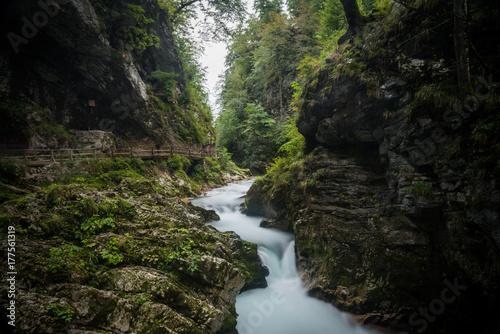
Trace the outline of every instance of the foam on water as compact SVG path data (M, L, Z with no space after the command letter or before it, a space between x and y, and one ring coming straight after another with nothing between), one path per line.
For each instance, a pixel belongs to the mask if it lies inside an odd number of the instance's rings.
M272 229L258 227L262 217L247 217L238 211L240 204L244 201L243 197L253 182L251 179L234 183L224 187L210 191L205 197L192 200L193 204L217 211L221 218L218 222L208 223L221 231L234 231L243 239L257 244L259 255L263 264L269 268L268 287L264 289L253 289L240 294L237 298L236 310L239 315L237 319L237 329L240 334L364 334L376 333L351 322L348 317L329 304L308 296L298 274L295 257L294 238L293 234Z

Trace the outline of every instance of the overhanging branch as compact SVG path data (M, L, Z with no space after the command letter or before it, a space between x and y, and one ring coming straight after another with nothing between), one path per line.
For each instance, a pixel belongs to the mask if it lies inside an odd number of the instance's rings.
M175 14L176 14L180 13L183 9L197 2L199 2L202 0L190 0L192 1L185 2L181 2L181 3L177 9L175 10Z

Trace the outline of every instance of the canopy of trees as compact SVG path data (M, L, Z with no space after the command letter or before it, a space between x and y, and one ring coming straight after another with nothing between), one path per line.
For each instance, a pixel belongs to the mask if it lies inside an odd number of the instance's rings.
M228 149L233 155L234 160L246 166L272 161L286 137L283 133L284 125L293 112L291 105L295 89L298 85L301 63L315 57L336 45L336 41L347 31L349 19L345 16L342 3L338 0L289 0L285 3L279 0L255 0L256 16L252 16L236 30L230 41L229 53L226 60L228 68L225 75L220 100L222 111L217 121L218 145ZM367 13L371 10L374 0L367 0L359 5L355 2L357 8L361 8ZM257 148L255 134L261 136L262 147ZM257 112L260 116L252 115Z

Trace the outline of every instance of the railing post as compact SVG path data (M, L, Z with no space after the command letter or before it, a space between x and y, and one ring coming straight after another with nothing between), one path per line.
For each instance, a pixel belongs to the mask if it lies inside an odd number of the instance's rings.
M111 156L113 160L114 158L114 148L111 148Z
M53 162L56 162L54 155L54 150L51 150L51 158Z
M73 161L73 149L70 149L70 160Z
M154 151L154 147L152 147L151 152L152 157L156 156L155 155Z
M133 149L131 146L130 151L130 157L133 158Z
M171 157L173 157L173 148L171 145L170 152Z

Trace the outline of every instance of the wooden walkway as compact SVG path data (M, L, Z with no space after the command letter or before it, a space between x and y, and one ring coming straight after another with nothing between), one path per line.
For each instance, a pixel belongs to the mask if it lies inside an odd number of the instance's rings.
M0 160L8 160L17 163L25 163L30 166L35 167L39 167L58 162L63 162L78 161L88 159L93 159L100 160L104 159L125 158L156 159L163 159L179 155L186 157L192 160L201 160L206 157L213 156L218 157L218 153L214 149L206 150L199 148L171 147L158 149L154 148L119 148L99 149L95 148L87 149L35 149L13 150L0 150Z

